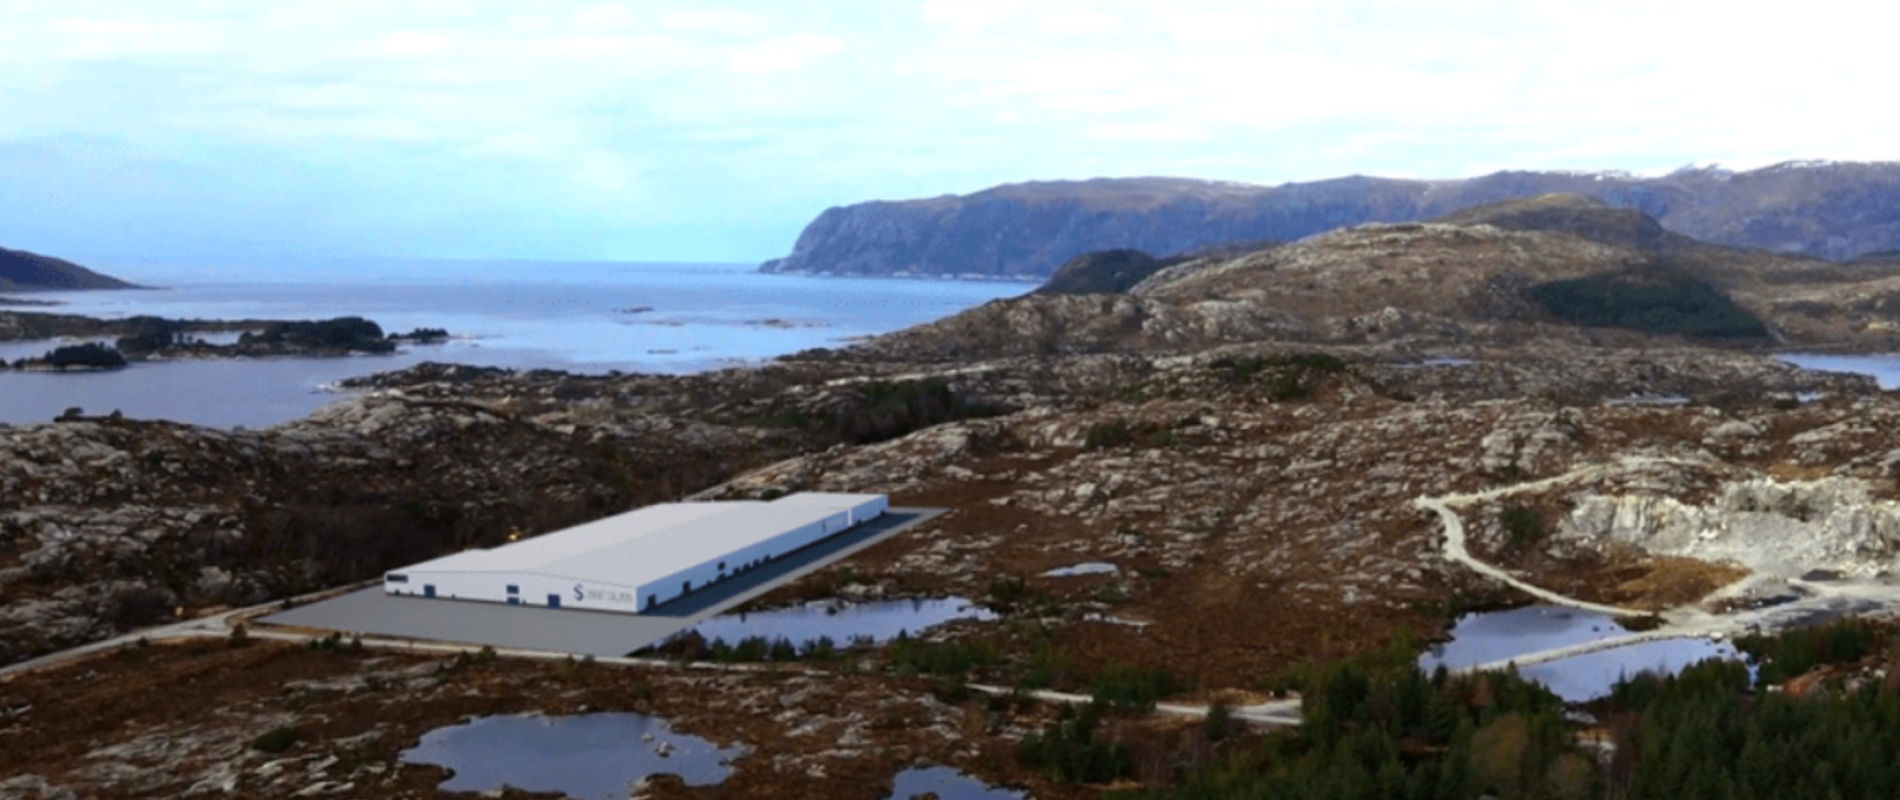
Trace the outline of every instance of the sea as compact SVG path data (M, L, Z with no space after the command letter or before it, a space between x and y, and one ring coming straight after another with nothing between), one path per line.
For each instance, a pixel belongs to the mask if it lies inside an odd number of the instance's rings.
M300 418L344 396L338 381L432 361L524 369L547 368L582 373L686 373L756 364L814 347L845 347L860 338L906 328L1034 288L1024 283L944 280L852 278L762 274L751 264L604 262L356 260L309 259L263 265L88 261L90 267L155 289L34 293L32 299L58 301L58 307L11 309L114 318L145 314L174 318L292 320L363 316L396 333L422 327L447 329L453 339L440 345L402 345L396 354L311 358L189 359L140 362L118 371L65 373L0 371L0 424L47 423L67 409L221 427L265 427ZM79 340L0 341L0 357L12 362Z

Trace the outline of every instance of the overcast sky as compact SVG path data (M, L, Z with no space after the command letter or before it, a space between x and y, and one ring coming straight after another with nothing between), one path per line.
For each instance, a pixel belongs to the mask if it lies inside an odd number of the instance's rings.
M1273 183L1352 174L1457 178L1505 168L1623 169L1656 174L1693 162L1748 167L1797 158L1893 160L1900 137L1900 107L1889 97L1894 22L1879 3L1770 4L1633 2L1201 2L1194 0L986 2L537 2L0 0L0 245L64 254L271 256L304 255L743 261L783 254L808 219L829 205L970 191L1004 181L1165 174Z

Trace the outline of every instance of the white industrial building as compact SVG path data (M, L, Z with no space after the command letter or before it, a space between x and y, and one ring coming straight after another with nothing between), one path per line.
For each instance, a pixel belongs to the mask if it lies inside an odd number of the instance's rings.
M797 493L769 501L732 501L659 504L491 549L466 551L385 573L384 588L388 594L626 612L643 611L747 571L880 516L889 509L885 494Z

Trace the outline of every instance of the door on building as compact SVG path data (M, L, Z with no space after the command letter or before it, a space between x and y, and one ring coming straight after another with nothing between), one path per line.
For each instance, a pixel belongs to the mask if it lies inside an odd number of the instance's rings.
M424 589L424 596L427 598L432 598L436 597L436 588L431 584L425 584Z
M559 595L551 593L547 595L548 601L547 605L551 608L561 608L561 599Z

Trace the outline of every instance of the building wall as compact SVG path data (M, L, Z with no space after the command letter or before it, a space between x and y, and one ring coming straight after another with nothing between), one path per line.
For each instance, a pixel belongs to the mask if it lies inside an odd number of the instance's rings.
M682 568L666 576L637 587L602 581L582 580L534 573L393 571L385 578L385 592L424 597L426 587L433 586L436 598L547 606L554 605L549 596L558 597L560 607L636 613L737 575L879 516L888 511L888 500L881 496L832 514L817 522L795 528L715 558ZM400 574L408 580L394 583L389 577ZM513 593L505 591L510 584L519 590Z

